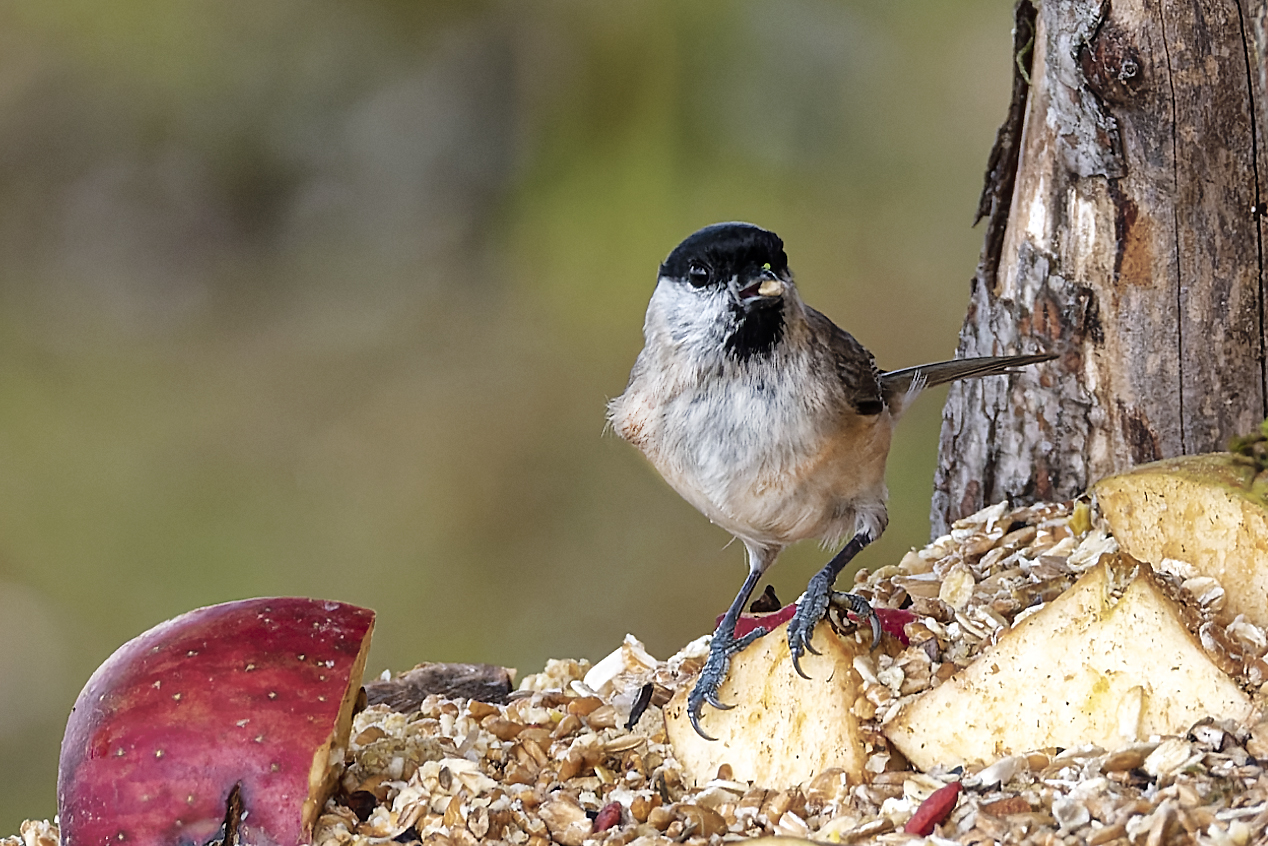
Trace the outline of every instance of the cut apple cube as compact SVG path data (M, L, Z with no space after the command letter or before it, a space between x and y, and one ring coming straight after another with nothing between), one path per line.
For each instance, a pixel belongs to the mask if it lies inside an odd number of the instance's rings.
M1226 453L1182 457L1139 466L1128 473L1104 479L1092 489L1098 505L1123 550L1158 567L1169 559L1192 566L1196 575L1214 578L1225 590L1224 610L1230 619L1240 613L1260 627L1268 627L1268 489L1251 458Z
M1038 749L1093 744L1111 749L1148 736L1183 733L1205 716L1247 722L1253 713L1252 701L1221 667L1234 663L1208 653L1190 627L1192 619L1148 565L1121 553L1105 555L1070 588L1039 611L1017 622L968 665L939 686L916 695L884 728L885 735L917 768L991 762L1007 755Z
M840 768L854 784L861 781L867 756L857 718L851 709L861 692L862 680L853 665L856 657L869 655L871 643L870 629L857 637L842 637L824 622L814 631L813 644L821 655L806 654L799 662L810 679L803 679L794 669L787 644L787 622L762 637L731 659L729 671L717 697L734 708L722 711L706 704L700 721L705 732L717 740L702 739L689 723L686 700L695 680L685 683L665 708L666 730L675 755L689 783L701 785L716 777L720 766L729 763L733 779L778 790L807 782L829 768Z

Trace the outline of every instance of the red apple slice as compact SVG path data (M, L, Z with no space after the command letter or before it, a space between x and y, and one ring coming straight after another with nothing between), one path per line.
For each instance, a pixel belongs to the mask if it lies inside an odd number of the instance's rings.
M790 603L776 611L765 613L746 613L741 615L737 621L735 632L737 637L741 637L760 626L766 629L768 633L791 619L797 608L796 603ZM908 639L904 631L904 625L919 618L914 613L903 609L893 609L876 606L874 610L880 622L882 631L896 637L904 646L908 644ZM715 619L715 625L721 624L722 614Z
M287 846L309 842L316 818L335 784L344 754L374 621L373 611L338 602L299 598L248 599L199 609L167 621L123 645L93 674L75 704L64 735L59 766L58 803L63 846L174 846L226 836L221 827L236 828L236 843Z

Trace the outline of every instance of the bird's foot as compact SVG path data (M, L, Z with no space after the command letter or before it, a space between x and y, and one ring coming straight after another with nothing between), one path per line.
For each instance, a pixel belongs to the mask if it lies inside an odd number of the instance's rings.
M806 679L810 678L800 667L800 658L807 652L816 655L820 654L811 643L814 630L819 622L825 617L832 585L825 571L819 571L809 582L805 592L797 604L796 610L788 625L787 638L794 668L799 675Z
M796 611L788 626L788 642L794 668L803 678L810 679L800 666L800 658L807 652L817 655L821 653L812 646L812 637L817 624L826 616L829 605L851 611L860 619L867 618L872 630L873 638L872 649L879 644L882 631L880 621L868 602L861 597L849 593L833 591L828 572L820 571L810 580L805 593L798 603Z
M696 733L706 740L715 740L702 729L699 721L703 705L708 704L720 710L728 710L734 707L720 701L717 697L717 692L728 672L731 657L749 646L752 642L767 633L764 628L758 627L740 637L736 638L733 631L724 633L720 630L714 634L705 664L687 700L689 720Z

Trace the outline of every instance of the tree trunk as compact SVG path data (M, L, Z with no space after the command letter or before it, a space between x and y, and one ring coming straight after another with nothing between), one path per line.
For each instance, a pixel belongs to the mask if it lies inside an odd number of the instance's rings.
M959 345L960 356L1039 350L1058 352L1061 358L1012 378L973 380L953 386L944 413L932 511L935 535L951 521L999 499L1065 499L1104 476L1163 457L1222 449L1231 435L1249 430L1268 414L1265 367L1264 292L1260 171L1264 171L1266 0L1178 0L1174 2L1045 0L1038 10L1023 0L1016 12L1014 105L997 141L979 215L988 218L986 240Z

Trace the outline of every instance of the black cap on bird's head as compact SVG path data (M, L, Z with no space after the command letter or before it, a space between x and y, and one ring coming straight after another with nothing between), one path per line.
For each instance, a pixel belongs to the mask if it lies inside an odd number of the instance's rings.
M702 228L686 238L670 253L660 268L660 276L686 279L698 288L708 285L725 285L734 277L756 277L764 268L773 275L786 278L788 274L787 260L782 241L774 232L741 221L715 224Z
M792 279L782 241L774 232L747 223L729 222L707 226L690 235L675 248L661 265L660 277L684 284L703 293L726 296L735 323L726 340L726 350L742 360L770 351L783 335L784 321L781 306Z

